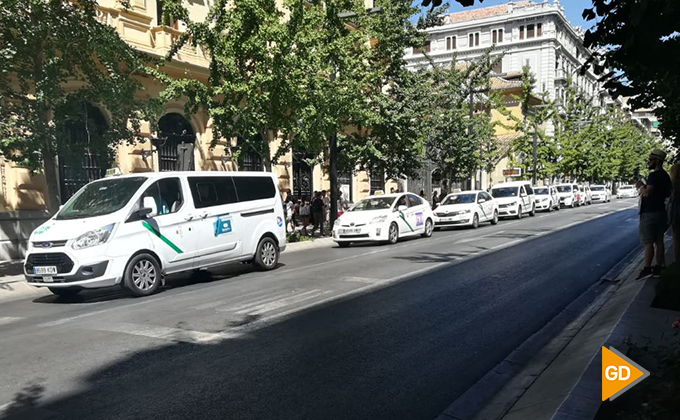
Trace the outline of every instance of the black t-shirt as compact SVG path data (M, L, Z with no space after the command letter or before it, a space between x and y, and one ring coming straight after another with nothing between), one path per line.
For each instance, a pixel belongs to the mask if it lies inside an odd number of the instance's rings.
M665 210L665 201L668 196L669 198L672 188L672 184L668 173L662 169L652 172L647 179L647 185L653 186L653 190L649 196L643 196L640 211L641 213L664 212Z
M320 198L316 198L312 201L311 208L312 212L322 212L323 210L323 200Z

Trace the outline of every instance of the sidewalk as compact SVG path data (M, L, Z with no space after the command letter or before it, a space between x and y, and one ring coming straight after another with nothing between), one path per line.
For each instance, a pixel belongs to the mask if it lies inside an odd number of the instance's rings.
M0 262L0 302L14 300L32 296L39 297L47 294L46 289L32 287L27 284L24 277L22 266L24 261L18 260L4 261Z
M528 375L516 375L524 381L511 380L484 409L476 415L474 419L487 419L519 420L530 419L589 420L595 418L602 404L601 397L601 347L613 346L625 354L628 350L627 339L640 343L661 344L663 337L671 332L671 324L680 313L651 307L658 279L635 281L642 264L641 254L619 277L618 285L592 317L582 326L548 366L540 372L533 372L533 380L527 380ZM508 400L507 395L520 395L513 403Z

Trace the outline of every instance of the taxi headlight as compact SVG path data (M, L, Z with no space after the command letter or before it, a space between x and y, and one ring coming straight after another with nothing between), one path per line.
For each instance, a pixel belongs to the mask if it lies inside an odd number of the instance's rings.
M387 216L385 215L381 216L378 216L374 218L370 221L370 224L377 224L386 222Z
M110 224L95 230L89 231L78 237L73 243L72 248L77 250L87 248L105 243L110 239L115 224Z

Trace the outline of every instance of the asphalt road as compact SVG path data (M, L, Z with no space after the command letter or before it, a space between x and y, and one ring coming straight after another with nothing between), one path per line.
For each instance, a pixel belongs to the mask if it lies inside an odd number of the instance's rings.
M86 292L79 300L65 301L52 296L0 304L0 418L119 419L432 419L495 365L599 279L637 245L637 219L632 199L613 202L543 214L517 221L502 221L496 226L436 232L432 238L407 240L394 246L365 245L342 249L334 247L283 254L280 268L268 273L255 272L247 265L231 266L211 278L175 278L161 294L146 298L130 299L116 290Z

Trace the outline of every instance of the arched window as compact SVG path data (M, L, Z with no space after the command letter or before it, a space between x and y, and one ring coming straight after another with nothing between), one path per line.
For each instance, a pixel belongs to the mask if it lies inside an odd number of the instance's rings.
M108 126L105 118L98 108L85 102L74 107L65 126L64 134L59 142L59 155L60 200L63 204L82 187L90 182L103 177L109 165L109 150L106 143L102 138Z
M159 129L158 138L152 140L158 151L159 171L190 171L194 170L194 160L193 156L195 139L195 135L190 123L185 117L177 113L170 113L163 116L159 121L158 126Z

